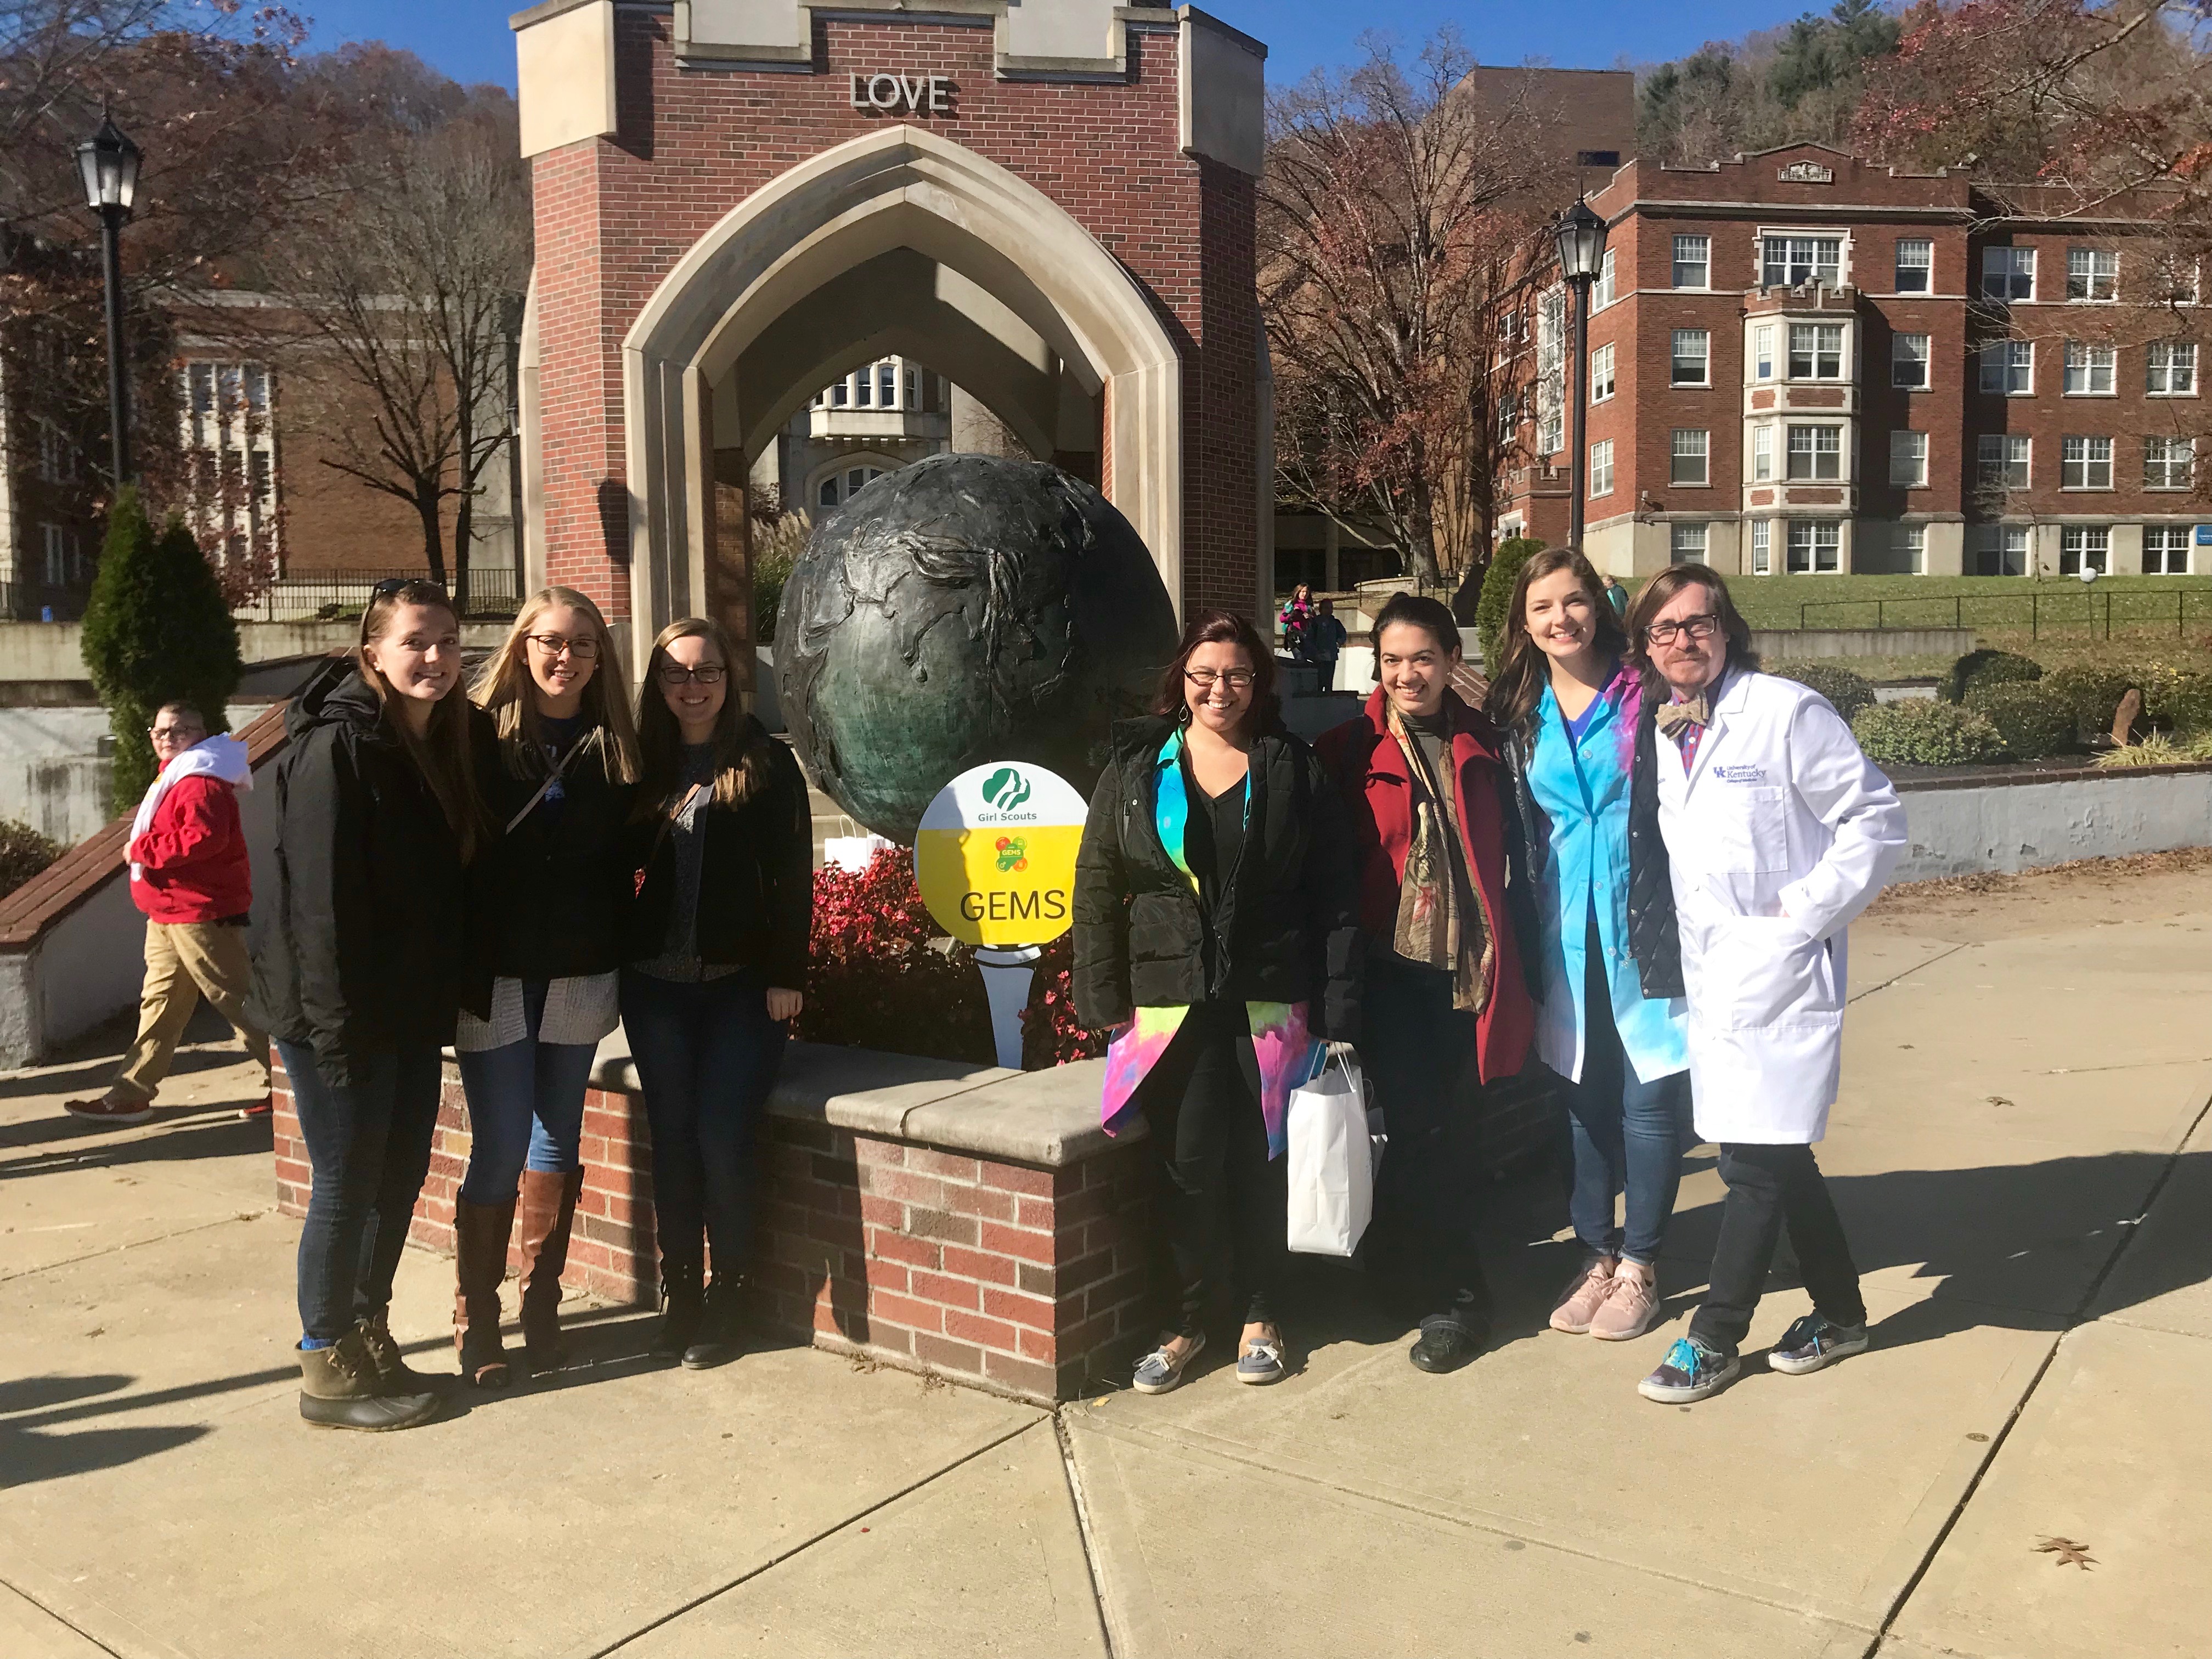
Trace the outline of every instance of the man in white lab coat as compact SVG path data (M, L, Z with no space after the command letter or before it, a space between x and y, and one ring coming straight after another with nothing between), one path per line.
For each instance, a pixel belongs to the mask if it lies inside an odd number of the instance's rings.
M1878 892L1905 847L1905 814L1890 783L1863 756L1843 718L1807 686L1759 672L1746 626L1720 577L1703 566L1676 565L1654 577L1636 599L1626 625L1655 724L1660 832L1670 860L1688 1010L1688 1049L1697 1132L1720 1149L1719 1169L1728 1190L1706 1297L1688 1330L1638 1391L1662 1404L1703 1400L1732 1382L1782 1226L1786 1224L1815 1311L1796 1321L1767 1355L1771 1370L1799 1376L1864 1350L1869 1341L1856 1267L1811 1147L1822 1139L1839 1079L1848 926Z

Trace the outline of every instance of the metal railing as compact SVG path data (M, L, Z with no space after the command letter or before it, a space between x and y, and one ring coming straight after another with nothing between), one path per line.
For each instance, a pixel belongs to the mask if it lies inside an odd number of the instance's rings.
M356 616L366 606L377 583L392 579L428 579L425 570L331 568L300 572L280 578L233 611L239 620L270 622L334 620ZM515 571L510 564L473 566L469 572L466 608L471 615L514 615L520 606ZM448 591L455 585L448 575Z
M1806 601L1797 606L1799 629L1811 629L1812 612L1844 613L1844 618L1825 615L1819 626L1829 629L1974 628L1990 630L2026 631L2035 640L2045 630L2087 633L2087 637L2110 639L2115 620L2125 627L2173 625L2177 637L2185 636L2189 622L2212 623L2212 589L2090 588L2072 592L2057 589L2022 593Z

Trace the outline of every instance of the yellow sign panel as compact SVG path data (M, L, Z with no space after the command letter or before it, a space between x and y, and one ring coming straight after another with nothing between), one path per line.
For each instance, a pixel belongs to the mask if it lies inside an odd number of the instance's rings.
M1082 797L1058 775L1026 763L996 763L971 769L954 780L934 799L920 823L915 851L918 884L933 917L953 936L972 945L1001 946L1042 945L1057 938L1071 926L1075 865L1086 812Z

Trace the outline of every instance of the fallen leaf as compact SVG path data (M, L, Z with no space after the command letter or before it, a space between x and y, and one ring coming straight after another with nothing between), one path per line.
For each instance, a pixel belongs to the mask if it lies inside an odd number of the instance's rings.
M2008 1107L2015 1103L2003 1096L1992 1094L1985 1097L1987 1103L1994 1105Z
M2074 1565L2088 1571L2094 1564L2087 1553L2091 1546L2061 1537L2047 1537L2035 1547L2035 1553L2051 1553L2057 1557L2053 1565Z

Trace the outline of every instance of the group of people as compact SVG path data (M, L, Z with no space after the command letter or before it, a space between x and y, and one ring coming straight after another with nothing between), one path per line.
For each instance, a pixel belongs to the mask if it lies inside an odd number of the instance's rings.
M1085 828L1075 889L1075 1006L1088 1025L1112 1030L1103 1104L1109 1130L1141 1115L1159 1152L1175 1282L1133 1386L1148 1394L1176 1388L1206 1344L1207 1314L1224 1294L1243 1319L1234 1374L1257 1385L1285 1376L1285 1125L1290 1100L1332 1042L1355 1045L1388 1134L1364 1255L1420 1323L1410 1361L1429 1373L1457 1370L1489 1340L1492 1309L1478 1243L1482 1182L1474 1089L1519 1073L1530 1054L1559 1079L1572 1127L1571 1220L1584 1255L1549 1320L1554 1331L1622 1341L1647 1333L1660 1313L1656 1266L1689 1145L1714 1142L1727 1194L1705 1298L1640 1393L1665 1404L1704 1400L1731 1382L1784 1225L1814 1304L1767 1353L1771 1370L1802 1375L1863 1350L1869 1340L1855 1263L1813 1152L1838 1091L1848 925L1876 894L1905 845L1903 808L1833 708L1803 685L1762 673L1723 580L1700 565L1659 572L1621 615L1606 581L1577 550L1547 550L1522 567L1482 709L1452 689L1462 641L1446 606L1415 594L1390 599L1372 628L1379 684L1360 714L1308 746L1281 725L1274 653L1246 620L1218 610L1193 616L1147 718L1119 726Z
M1336 665L1349 635L1344 623L1335 615L1333 599L1315 598L1310 584L1298 583L1278 615L1281 634L1295 660L1312 665L1319 671L1320 690L1328 690L1333 685Z

